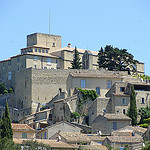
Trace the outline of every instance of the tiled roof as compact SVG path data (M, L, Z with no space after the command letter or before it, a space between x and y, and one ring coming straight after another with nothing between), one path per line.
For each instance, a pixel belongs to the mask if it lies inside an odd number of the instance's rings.
M115 120L113 119L120 120L130 120L132 119L127 116L123 114L111 114L107 113L103 116L106 118L110 120Z
M50 148L69 148L67 149L71 148L75 148L75 147L69 144L65 143L61 141L57 142L59 141L53 140L41 139L36 139L36 141L40 143L43 142L41 143L46 144L50 146L52 147ZM25 140L30 140L28 139L17 139L13 138L14 143L18 144L16 143L20 144Z
M100 144L96 144L98 145L87 145L81 146L81 149L90 150L108 150L107 147Z
M117 75L105 74L99 74L85 73L71 73L69 74L73 77L86 77L91 78L89 77L102 78L123 78Z
M13 123L11 124L12 126L13 131L26 131L35 132L35 130L26 124L21 124Z
M150 84L149 84L142 82L131 82L129 83L133 85L146 86L150 86Z
M123 131L124 132L130 130L137 132L142 133L144 134L147 130L148 129L137 126L127 126L123 128L122 128L116 131Z
M117 96L122 96L129 97L130 95L129 94L119 93L112 93L112 95Z
M89 138L83 134L78 132L60 132L59 135L63 137L68 141L72 141L81 142L90 142L91 141L90 138Z
M139 143L143 141L143 138L139 136L107 136L106 138L112 142L115 143Z
M65 50L70 51L74 51L75 48L71 47L65 47L58 50L59 51ZM86 50L84 49L77 48L78 52L80 53L84 53ZM98 55L98 52L94 51L87 50L88 51L93 55Z
M104 141L105 137L100 136L96 134L83 134L86 136L92 141L96 141L99 142L102 141L100 142Z

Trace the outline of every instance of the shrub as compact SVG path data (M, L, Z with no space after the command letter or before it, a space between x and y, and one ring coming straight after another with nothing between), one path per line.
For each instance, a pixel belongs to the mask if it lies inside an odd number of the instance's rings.
M144 119L144 123L149 124L150 122L150 118L146 119Z
M14 93L13 89L11 88L9 88L8 91L8 93Z
M138 126L145 128L149 127L148 126L148 124L144 123L146 124L141 124Z

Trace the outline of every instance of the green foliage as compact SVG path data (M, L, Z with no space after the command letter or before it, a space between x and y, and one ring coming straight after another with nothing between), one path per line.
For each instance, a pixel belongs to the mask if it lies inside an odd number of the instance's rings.
M72 69L81 69L81 66L82 62L80 62L80 59L79 54L76 47L75 48L75 49L73 61L71 64L72 64Z
M13 137L13 133L11 123L11 119L10 118L8 104L6 99L6 102L5 111L2 117L2 123L1 130L2 128L1 133L1 138L5 138L5 137L9 139L12 139Z
M145 124L141 124L138 126L145 128L149 127L148 126L148 124L144 123Z
M78 119L80 118L80 114L76 112L74 112L71 114L71 118Z
M0 95L3 94L8 93L6 86L6 84L4 83L0 83Z
M117 48L112 48L114 47L110 45L106 45L105 49L101 48L98 54L98 62L99 68L104 67L102 68L106 68L111 71L115 70L122 71L126 71L130 72L131 70L135 72L136 71L136 67L135 69L134 64L136 64L137 60L136 62L133 58L135 57L132 54L128 53L126 49L120 49L120 50Z
M8 91L8 93L14 93L13 89L11 88L9 88Z
M150 107L146 106L145 108L143 107L139 109L139 115L141 116L140 123L141 124L145 123L144 122L144 119L146 119L150 118Z
M138 125L137 124L137 112L136 101L134 87L132 84L131 88L130 99L130 106L128 110L128 116L132 119L131 124L132 122L132 126Z
M144 123L145 123L149 124L150 122L150 118L146 119L144 119Z
M0 149L3 150L21 150L21 146L19 144L15 144L12 139L8 139L7 137L0 139Z
M136 76L135 74L133 77L137 77L138 78L139 77L143 79L144 80L148 79L149 80L150 80L150 76L146 75L140 75L142 74Z
M145 143L145 147L142 148L142 150L150 150L150 141Z
M25 140L27 141L23 141L22 146L24 147L23 150L38 150L39 148L43 150L49 150L52 148L50 146L42 143L38 143L35 139L35 141L31 140Z
M82 95L85 102L86 100L86 99L90 98L93 102L98 96L96 92L97 91L91 90L84 90L80 88L77 89L82 93Z

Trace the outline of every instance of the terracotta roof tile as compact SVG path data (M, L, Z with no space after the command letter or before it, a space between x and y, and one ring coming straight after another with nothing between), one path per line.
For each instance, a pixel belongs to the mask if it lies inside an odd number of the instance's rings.
M75 147L69 144L65 143L61 141L57 142L59 141L54 140L40 139L36 139L37 142L41 143L41 142L50 146L53 148L75 148ZM16 143L20 144L24 141L22 140L30 140L28 139L14 139L16 138L13 139L14 143Z
M13 123L11 124L12 126L13 131L30 131L35 132L35 130L26 124L21 124Z
M106 118L110 120L116 119L119 120L130 120L132 119L127 116L123 114L111 114L107 113L103 116Z
M107 136L106 138L110 140L111 142L120 143L139 143L143 141L143 138L140 136Z

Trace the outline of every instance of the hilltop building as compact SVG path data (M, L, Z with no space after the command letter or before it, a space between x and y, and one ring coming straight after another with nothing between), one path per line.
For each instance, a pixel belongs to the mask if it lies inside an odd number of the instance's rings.
M105 98L105 95L109 90L114 83L119 82L124 82L129 81L138 83L142 81L138 78L134 78L126 72L113 71L109 71L102 69L98 69L97 59L98 57L98 52L81 49L77 49L80 55L82 63L83 68L79 70L71 69L71 63L73 59L74 51L70 44L63 48L61 46L61 36L51 35L49 34L35 33L27 36L27 47L21 49L21 54L13 56L8 59L0 61L0 82L5 82L7 87L8 88L12 87L15 93L9 93L0 96L1 113L3 111L6 99L8 100L9 107L12 120L17 121L28 115L38 112L41 107L52 100L57 100L67 98L68 96L72 96L75 87L86 89L92 89L96 91L100 98ZM139 62L136 66L138 73L144 74L144 63Z

